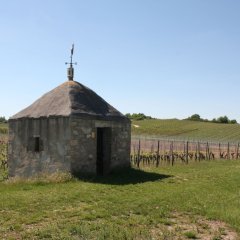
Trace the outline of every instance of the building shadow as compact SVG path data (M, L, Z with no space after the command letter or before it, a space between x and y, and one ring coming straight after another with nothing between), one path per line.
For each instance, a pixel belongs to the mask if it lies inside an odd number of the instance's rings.
M167 175L150 172L147 172L142 170L131 168L126 168L117 171L113 171L107 175L101 176L82 174L75 174L75 177L79 179L80 180L88 182L105 184L114 185L119 185L136 184L148 182L159 181L173 176Z

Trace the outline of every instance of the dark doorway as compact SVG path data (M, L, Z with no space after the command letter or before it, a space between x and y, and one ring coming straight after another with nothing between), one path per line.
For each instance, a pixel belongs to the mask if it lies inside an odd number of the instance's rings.
M97 175L103 175L108 173L110 169L111 151L111 128L97 128L97 156L96 169Z

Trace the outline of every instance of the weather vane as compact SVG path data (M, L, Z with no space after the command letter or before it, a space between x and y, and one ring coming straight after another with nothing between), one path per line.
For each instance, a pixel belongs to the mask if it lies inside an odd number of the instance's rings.
M71 66L67 69L68 79L69 81L73 81L74 74L74 70L73 65L77 65L77 62L73 63L72 60L73 55L74 51L74 44L72 44L70 59L70 62L65 62L65 64L69 64Z

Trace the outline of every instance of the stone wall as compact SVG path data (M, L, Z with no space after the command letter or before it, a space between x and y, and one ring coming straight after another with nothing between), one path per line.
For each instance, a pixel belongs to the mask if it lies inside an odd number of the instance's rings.
M110 170L117 168L130 166L130 155L131 127L129 121L117 121L95 120L90 120L82 119L74 117L75 118L71 118L71 129L72 133L71 146L71 166L72 172L96 173L96 167L97 155L96 157L97 149L97 128L103 128L108 127L112 129L111 151Z
M124 119L116 121L87 119L76 117L57 117L53 118L48 118L32 119L28 118L9 121L9 146L8 151L9 177L15 176L28 177L35 176L42 173L52 173L58 171L66 171L74 173L96 173L97 151L97 128L111 128L111 154L109 170L117 168L130 166L130 139L131 130L130 121ZM34 143L36 136L40 141L40 149L36 153Z
M70 121L71 129L71 139L70 144L71 166L71 172L73 173L77 173L81 172L86 173L95 173L96 171L96 148L95 131L93 127L94 123L94 120L88 120L76 118L71 118L71 123Z
M69 124L69 118L60 117L58 118L22 119L14 120L9 120L9 141L8 154L9 172L9 176L17 176L26 177L35 176L42 173L50 173L58 171L70 171L70 150L69 143L71 135ZM35 152L34 145L35 137L39 137L40 141L40 148L38 152Z

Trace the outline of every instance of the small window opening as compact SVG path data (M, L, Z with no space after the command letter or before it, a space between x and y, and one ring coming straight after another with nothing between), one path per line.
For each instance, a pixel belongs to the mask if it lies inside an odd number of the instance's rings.
M34 151L36 152L40 152L40 137L34 137Z

